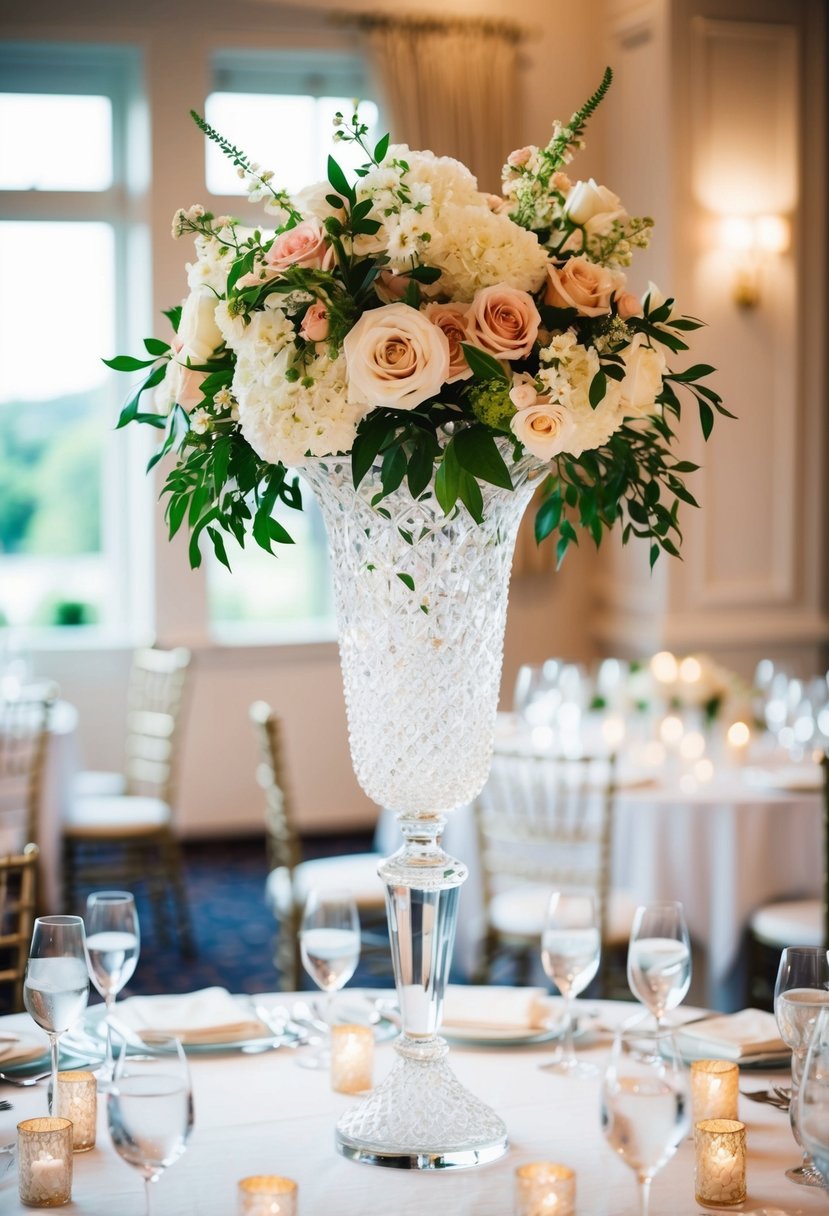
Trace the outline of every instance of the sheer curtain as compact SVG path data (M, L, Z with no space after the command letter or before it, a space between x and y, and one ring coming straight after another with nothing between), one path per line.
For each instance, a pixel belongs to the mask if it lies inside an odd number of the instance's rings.
M500 170L508 154L516 145L518 135L517 56L522 30L512 23L482 19L448 19L355 13L344 20L361 27L388 107L392 140L459 159L476 174L481 189L500 193Z

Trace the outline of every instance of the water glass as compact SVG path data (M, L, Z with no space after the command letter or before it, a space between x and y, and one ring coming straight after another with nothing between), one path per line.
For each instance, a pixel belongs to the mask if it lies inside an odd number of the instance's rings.
M691 957L690 942L682 905L677 901L639 906L636 911L630 939L627 964L627 979L632 992L654 1016L658 1029L662 1026L666 1012L677 1007L688 993L691 975Z
M825 949L814 947L788 947L782 952L775 989L774 1009L780 1035L792 1052L792 1096L789 1109L791 1129L796 1142L804 1150L800 1165L787 1169L786 1174L792 1181L805 1185L819 1187L823 1185L823 1178L802 1138L800 1111L800 1086L803 1076L807 1052L820 1012L829 1005L829 957Z
M34 1020L49 1036L51 1061L50 1114L58 1083L60 1036L80 1018L87 1006L89 986L85 949L84 922L79 916L46 916L35 920L24 982L23 998L25 1007Z
M324 1020L330 1029L334 994L343 987L353 975L359 961L361 944L359 918L355 902L350 892L345 890L313 891L307 897L299 934L301 958L306 972L325 994ZM317 1053L300 1055L299 1062L307 1067L328 1068L330 1063L330 1046L326 1041Z
M103 1086L112 1079L114 1068L112 1045L112 1033L109 1017L118 994L134 973L140 949L139 923L133 894L122 891L99 891L88 895L86 913L86 942L88 971L94 985L104 999L106 1012L106 1052L100 1076Z
M574 1076L595 1075L596 1067L577 1059L573 1042L573 999L589 985L597 973L601 950L599 915L596 897L592 891L554 891L550 898L542 932L541 947L542 964L546 974L559 990L565 1002L565 1025L561 1052L558 1059L543 1067L553 1072Z
M818 1016L807 1053L798 1097L799 1111L799 1127L802 1145L811 1157L814 1169L822 1176L824 1186L829 1190L829 1008L824 1008Z

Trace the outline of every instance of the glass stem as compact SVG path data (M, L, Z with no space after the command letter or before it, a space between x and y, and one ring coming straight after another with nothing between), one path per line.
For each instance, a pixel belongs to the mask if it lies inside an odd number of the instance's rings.
M144 1178L145 1188L145 1216L152 1216L152 1210L153 1206L152 1201L152 1189L153 1179L146 1174Z
M107 1080L112 1080L114 1073L114 1060L113 1051L112 1028L108 1019L115 1002L115 994L109 993L105 997L106 1042L103 1066L104 1075Z
M565 1023L562 1047L561 1062L567 1066L575 1066L576 1060L573 1037L573 1004L571 994L563 994L565 1013Z
M651 1185L652 1181L651 1177L640 1177L640 1216L649 1216L649 1205Z
M48 1098L50 1115L54 1111L57 1094L57 1090L59 1066L59 1042L60 1034L52 1032L47 1032L50 1045L51 1069L51 1083Z

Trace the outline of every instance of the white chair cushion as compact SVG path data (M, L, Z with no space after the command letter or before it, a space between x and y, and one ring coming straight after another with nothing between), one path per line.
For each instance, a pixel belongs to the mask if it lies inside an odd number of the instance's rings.
M78 798L112 796L124 795L126 788L126 780L124 775L116 772L94 771L80 771L73 780L73 797Z
M491 901L489 915L491 925L502 934L512 937L540 940L551 892L550 887L537 885L527 885L497 893ZM627 892L620 890L611 890L608 899L607 933L606 940L610 945L628 941L637 904Z
M375 852L322 858L305 861L294 869L292 889L290 873L284 866L270 872L266 882L266 901L276 914L285 913L294 905L301 907L311 889L330 890L341 888L351 892L359 908L382 908L385 902L385 888L376 870L382 856Z
M171 817L170 806L159 799L135 795L79 798L73 800L64 826L70 835L130 835L156 831L169 824Z
M797 945L818 947L822 945L822 911L819 899L783 901L763 907L752 916L750 926L752 933L762 942L783 948L789 945Z

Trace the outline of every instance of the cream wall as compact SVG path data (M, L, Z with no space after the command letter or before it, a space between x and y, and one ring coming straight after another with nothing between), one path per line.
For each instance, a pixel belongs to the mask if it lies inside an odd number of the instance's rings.
M721 284L707 275L697 204L688 200L695 160L688 143L696 134L691 55L700 52L693 19L710 10L744 21L760 18L794 24L800 62L795 109L797 138L810 158L810 197L801 201L815 234L823 209L822 109L807 124L804 97L822 97L826 68L820 2L730 0L724 3L525 0L518 15L508 0L448 0L411 9L517 18L532 31L521 51L520 116L522 139L543 143L554 117L564 117L593 90L607 61L618 73L611 98L589 128L589 149L578 161L579 176L593 174L620 192L633 210L649 210L658 220L655 239L634 285L643 288L649 275L677 287L684 307L711 320L704 355L721 368L721 385L741 423L720 425L698 493L717 515L687 522L686 560L648 575L643 551L624 550L596 558L590 546L570 554L559 574L528 575L514 581L506 638L503 701L507 704L518 663L558 653L586 659L605 649L641 653L658 644L705 646L747 668L764 650L789 651L797 662L811 662L827 639L825 536L816 516L825 503L824 376L825 291L820 281L809 286L810 313L785 300L808 258L800 246L783 266L776 301L749 317L736 315ZM189 572L181 544L167 545L160 521L155 532L155 577L165 596L146 590L155 605L159 642L190 644L194 653L194 683L184 749L180 807L182 831L190 835L255 830L261 825L261 801L254 782L255 747L245 714L252 699L266 697L284 717L287 754L300 822L313 830L373 823L376 811L359 789L351 771L336 648L329 643L292 647L219 647L209 639L203 578ZM298 37L316 46L344 36L319 19L327 9L399 9L396 0L306 0L300 7L269 0L179 2L78 0L68 10L63 0L39 0L14 19L0 18L3 37L137 42L146 54L151 123L166 134L158 146L151 187L132 204L156 238L152 263L154 314L183 295L182 254L166 241L171 213L201 197L201 149L187 114L203 98L206 81L192 66L210 46L281 45ZM37 660L81 709L81 740L87 765L111 767L119 763L129 646L49 652ZM770 546L762 533L779 508L757 515L750 505L759 477L788 443L789 462L775 495L783 515ZM755 589L774 569L784 571L778 590ZM722 596L729 568L736 569L743 587ZM809 244L808 262L817 281L823 254ZM778 398L769 386L782 380L788 391Z

